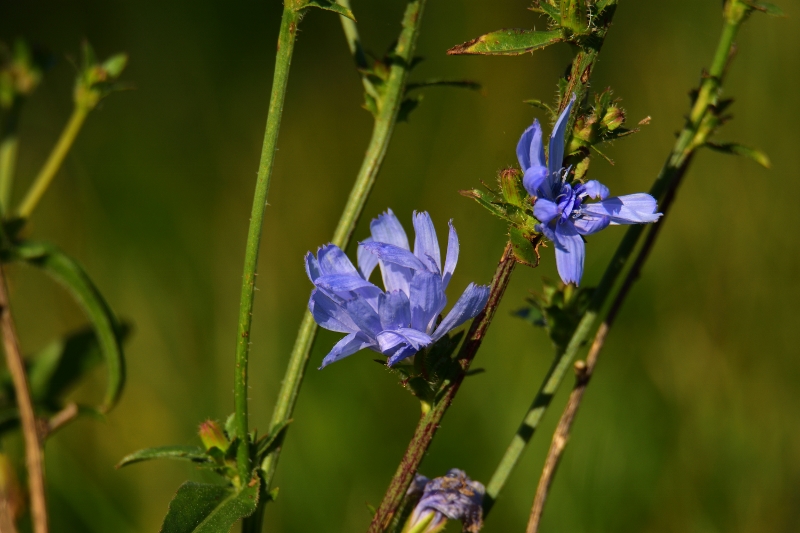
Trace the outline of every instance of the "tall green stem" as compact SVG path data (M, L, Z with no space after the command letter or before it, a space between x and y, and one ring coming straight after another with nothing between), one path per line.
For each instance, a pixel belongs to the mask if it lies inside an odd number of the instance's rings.
M283 11L278 42L278 47L266 127L257 177L248 233L247 237L237 333L235 377L234 384L235 414L235 425L237 433L244 443L248 441L248 360L250 345L250 337L258 258L263 224L275 154L291 62L300 15L288 6ZM243 445L237 449L237 465L242 483L248 483L251 469L249 446Z
M557 356L516 433L487 486L483 512L489 512L530 440L576 355L588 338L604 305L613 294L614 285L626 266L646 226L636 224L628 229L595 291L589 306L578 325L565 351ZM661 204L670 202L681 179L687 169L696 149L705 143L710 132L702 128L705 119L718 100L719 90L733 47L733 42L745 15L727 17L711 69L702 82L688 120L650 192Z
M23 98L17 97L6 113L2 121L2 128L0 131L0 211L4 217L10 208L10 199L16 166L17 153L18 147L18 124Z
M392 66L375 121L371 139L365 157L334 234L332 242L342 248L346 248L382 165L392 134L403 97L408 71L407 65L413 57L426 0L414 0L408 3L402 23L402 30L394 53L403 61L396 61ZM307 366L311 348L318 329L310 313L306 312L296 339L273 413L270 428L279 427L291 417ZM281 451L280 446L262 460L263 473L267 487L271 483Z
M29 217L53 180L65 157L75 140L90 110L84 106L76 105L68 122L51 153L21 203L17 213L19 217L25 219Z

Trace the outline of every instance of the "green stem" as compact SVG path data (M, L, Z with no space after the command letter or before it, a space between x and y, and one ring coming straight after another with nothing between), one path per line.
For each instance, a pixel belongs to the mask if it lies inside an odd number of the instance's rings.
M489 512L530 440L577 353L585 343L592 331L600 312L611 295L616 281L625 268L646 226L636 224L628 229L595 291L589 306L578 325L565 351L557 356L552 366L486 488L486 497L484 501L484 514ZM733 47L733 42L744 17L728 17L708 76L702 81L698 95L688 120L650 192L662 205L669 205L695 151L706 142L709 131L704 131L701 126L717 101L721 84Z
M83 106L76 106L67 124L50 155L22 201L17 213L20 218L27 219L31 214L53 180L65 157L75 140L90 110Z
M248 443L248 361L252 320L252 313L255 291L255 283L263 220L266 208L271 176L287 86L290 67L300 15L288 6L283 11L278 42L278 46L267 120L247 237L237 333L235 377L234 386L235 412L235 425L237 433L244 443ZM247 483L250 478L251 464L248 445L239 445L237 452L237 465L242 483Z
M2 125L2 130L0 133L0 212L4 217L10 207L10 199L15 171L18 148L18 127L19 117L23 98L17 97L3 118Z
M507 244L497 268L491 286L489 300L484 311L475 318L459 351L458 358L461 364L461 371L453 380L445 382L439 395L439 399L427 413L423 415L368 530L369 533L381 533L389 527L402 504L405 493L433 439L443 417L453 400L481 344L510 280L516 262L511 251L510 244ZM580 50L572 61L567 88L558 110L563 110L574 93L579 103L588 92L590 78L606 34L613 18L614 8L612 7L604 19L604 25L598 30L592 46ZM581 107L575 105L569 118L570 124L574 122Z
M408 72L407 65L413 57L426 0L412 0L408 5L403 19L402 30L394 53L402 60L395 62L392 67L375 121L371 139L363 162L334 234L332 242L341 248L346 248L370 193L385 156L390 141L404 93ZM285 423L291 416L307 367L310 351L318 329L310 313L306 312L296 339L269 426L273 428ZM281 450L280 446L262 460L262 467L267 487L271 485Z

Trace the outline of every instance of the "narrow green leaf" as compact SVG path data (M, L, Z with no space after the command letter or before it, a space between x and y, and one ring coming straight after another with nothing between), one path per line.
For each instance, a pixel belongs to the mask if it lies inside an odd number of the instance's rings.
M132 464L145 461L157 459L166 459L183 460L198 463L208 463L212 462L211 458L207 455L204 449L198 446L176 445L142 449L124 457L115 467L120 468Z
M331 11L350 19L356 22L356 20L351 10L339 4L332 0L301 0L296 3L294 10L298 11L312 7L315 7L326 10Z
M494 203L492 198L489 198L489 194L477 189L473 189L469 190L458 191L461 195L475 200L483 207L488 210L493 214L498 217L505 220L509 220L506 212L499 206Z
M406 84L406 92L417 89L435 86L447 86L463 88L471 90L480 90L482 86L478 83L470 80L456 80L434 79L421 82L411 83Z
M540 100L536 99L523 100L523 103L541 109L549 113L551 118L555 118L557 115L556 111L548 104Z
M289 420L278 424L271 429L268 435L266 435L259 440L256 445L257 449L256 455L259 463L268 453L270 453L274 447L278 442L279 437L283 434L284 430L289 426L293 420Z
M410 114L413 110L417 108L422 99L421 95L404 99L401 103L400 108L398 112L396 122L407 122Z
M546 0L542 0L544 1L536 2L534 7L528 8L533 11L541 13L546 15L551 18L553 22L560 25L561 21L561 14L559 9L551 4Z
M86 313L95 331L107 369L108 379L105 397L99 410L106 412L112 408L118 400L124 385L125 377L125 368L122 348L116 333L119 327L115 316L102 296L80 265L53 245L28 241L17 244L13 252L17 258L41 269L61 284L70 292Z
M169 509L161 529L161 533L228 533L234 524L239 520L250 515L255 511L258 500L260 482L258 477L254 477L247 486L238 491L230 486L186 482L179 489L170 504Z
M751 7L756 10L764 13L771 16L778 17L783 17L785 16L782 10L777 6L771 3L754 1L744 2Z
M537 266L539 261L533 244L530 239L526 236L522 230L516 227L512 226L509 231L510 241L514 255L517 261L528 266L534 267Z
M745 146L737 143L728 142L724 143L708 142L705 144L713 150L723 153L747 157L767 169L771 168L771 163L769 157L762 150Z
M481 55L518 55L540 49L553 44L564 41L561 31L545 31L514 29L505 29L490 33L456 46L447 51L448 55L476 54Z
M89 372L104 361L96 332L90 328L83 328L49 344L32 357L27 359L31 361L28 371L31 394L35 403L54 409L60 408L64 396ZM126 324L121 324L116 332L117 340L121 344L131 328Z

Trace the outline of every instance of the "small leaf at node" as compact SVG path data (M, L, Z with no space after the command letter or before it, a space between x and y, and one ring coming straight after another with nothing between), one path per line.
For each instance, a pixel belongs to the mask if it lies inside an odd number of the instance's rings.
M734 155L744 156L752 160L767 169L771 168L771 162L768 156L762 150L742 145L737 143L727 142L723 143L707 142L706 145L713 150L719 152Z
M137 451L123 458L115 467L120 468L132 464L145 461L157 459L168 459L181 460L199 463L211 463L211 459L202 448L198 446L174 445L150 448Z
M260 481L256 475L247 485L238 491L232 486L219 485L191 482L184 483L178 490L170 505L161 529L161 533L227 533L237 521L254 513L258 502Z
M454 47L447 51L448 55L518 55L540 49L565 40L560 30L544 31L517 29L505 29L486 34L482 36Z

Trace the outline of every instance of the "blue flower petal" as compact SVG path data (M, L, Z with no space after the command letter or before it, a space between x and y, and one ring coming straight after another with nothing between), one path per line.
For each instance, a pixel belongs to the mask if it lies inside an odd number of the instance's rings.
M435 342L453 329L459 326L468 320L475 317L485 306L488 300L489 294L489 286L477 285L470 283L454 306L436 329L432 337Z
M370 276L374 269L378 264L378 258L364 247L359 244L357 248L357 262L359 271L364 279L369 280ZM372 242L372 238L368 237L363 242Z
M305 267L307 275L312 283L321 275L320 269L317 260L311 252L308 252L305 257Z
M538 120L534 120L534 123L524 131L518 143L516 151L518 159L521 169L525 172L532 166L544 166L544 150L542 140L542 130Z
M381 242L362 242L361 245L366 249L377 256L383 263L389 263L415 270L428 270L425 264L416 256L409 251L394 245Z
M563 166L565 143L565 136L568 119L571 108L575 101L575 95L574 92L568 104L559 117L551 134L549 148L549 160L548 165L551 175L559 173Z
M655 199L651 195L644 193L638 193L611 198L583 206L583 211L593 214L600 215L606 215L610 217L611 224L622 224L649 223L657 221L661 214L657 212L657 204Z
M321 369L328 365L354 353L364 348L371 347L374 343L366 339L359 334L353 333L340 340L323 360L319 368Z
M371 339L375 339L377 335L382 329L379 316L372 306L363 299L357 298L345 301L342 305L353 322L364 336Z
M437 274L425 271L418 271L411 280L409 298L411 306L411 327L422 332L429 332L436 318L444 308L447 300L442 287L442 278Z
M370 226L372 237L375 241L391 244L397 246L406 250L410 250L408 239L404 229L390 208L387 212L380 215L371 221Z
M316 279L315 285L329 292L338 293L354 291L359 289L376 287L371 283L363 278L359 275L332 274L330 275L323 275Z
M605 200L609 196L609 188L596 180L590 180L576 189L576 195L586 194L590 198Z
M432 340L430 336L417 330L410 328L399 328L395 330L386 330L379 333L377 337L378 347L382 353L390 352L400 344L405 344L414 349L415 352L430 344ZM399 360L391 361L390 357L390 365Z
M534 205L533 212L535 217L545 225L547 225L550 221L559 216L558 204L544 198L538 198Z
M351 274L358 275L358 272L350 260L339 247L333 244L329 244L320 248L317 254L317 258L319 266L319 270L322 275L335 274Z
M409 327L411 322L411 311L408 296L400 290L386 293L385 297L380 298L378 312L380 318L381 326L384 330L391 330L401 328Z
M440 249L435 229L431 218L427 212L413 213L413 223L415 231L414 255L425 263L427 257L431 257L434 261L439 271L441 271L441 258Z
M459 253L459 242L457 234L451 219L448 223L449 228L448 245L443 273L442 286L443 290L446 289L457 265Z
M523 177L523 185L530 196L550 196L547 192L548 188L544 187L547 182L548 171L546 167L538 165L535 165L525 170Z
M582 277L584 264L585 246L584 242L571 221L567 220L557 224L554 233L555 239L554 239L557 268L559 274L564 283L574 283L578 285Z
M350 333L358 332L358 328L344 309L339 306L330 298L321 291L314 289L309 300L308 308L317 324L326 329L337 332Z
M610 217L601 215L597 215L589 213L583 213L576 219L572 221L579 234L584 235L589 235L600 231L608 226L611 221Z

